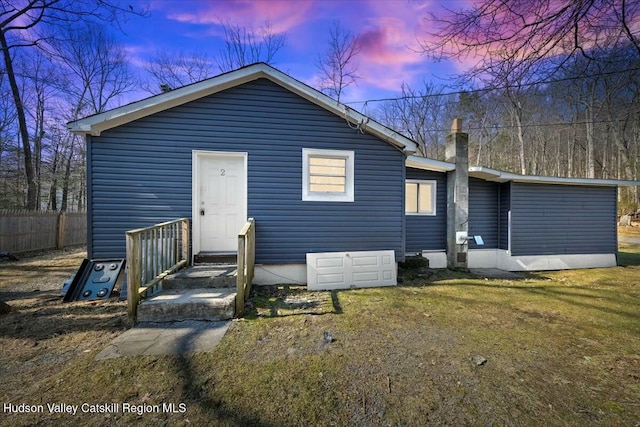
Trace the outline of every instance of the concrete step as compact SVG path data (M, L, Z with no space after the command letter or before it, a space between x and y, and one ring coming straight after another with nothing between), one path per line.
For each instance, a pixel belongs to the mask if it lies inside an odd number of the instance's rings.
M235 288L198 288L194 289L165 289L153 296L142 301L137 310L137 322L167 322L189 320L202 320L215 321L233 319L235 312L235 302L236 292Z
M237 252L200 252L194 256L194 264L205 263L230 264L234 264L237 263Z
M182 289L234 287L236 285L237 267L235 264L200 264L182 269L175 273L166 277L163 283L163 289Z

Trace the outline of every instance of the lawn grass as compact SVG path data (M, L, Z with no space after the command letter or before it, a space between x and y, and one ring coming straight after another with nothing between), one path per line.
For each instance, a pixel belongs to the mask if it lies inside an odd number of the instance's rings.
M514 280L481 279L462 272L438 271L409 286L313 293L300 286L254 287L246 318L233 323L221 344L213 352L173 357L136 357L96 361L92 360L103 347L82 349L76 356L37 376L28 375L40 356L24 361L23 371L11 378L13 386L0 388L0 402L25 403L53 402L82 403L128 402L138 404L186 403L186 413L130 413L65 415L45 414L0 415L0 425L122 425L303 426L546 425L636 425L640 412L640 246L627 245L621 248L627 262L625 267L538 273ZM471 359L478 354L488 361L479 367ZM13 362L2 352L2 365ZM0 382L6 384L2 369L0 365Z

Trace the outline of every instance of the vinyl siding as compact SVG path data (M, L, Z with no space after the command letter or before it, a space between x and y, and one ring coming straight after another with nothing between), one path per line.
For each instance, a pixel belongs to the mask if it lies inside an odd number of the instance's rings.
M473 240L469 240L469 249L493 249L498 248L499 236L499 184L474 178L469 178L469 223L468 232L469 236L474 236L481 235L485 245L477 246Z
M616 253L617 249L616 244L616 198L617 192L615 187L599 187L513 183L511 187L512 233L511 249L514 256L525 255Z
M436 180L436 216L418 215L405 215L406 227L406 240L405 249L407 253L416 253L425 250L446 250L446 224L447 210L446 203L447 179L445 173L421 170L422 169L406 168L406 179L429 180Z
M256 219L256 263L304 263L306 252L377 250L394 249L398 257L403 257L403 196L404 154L380 139L351 129L344 120L265 79L261 79L156 114L110 130L89 139L89 181L92 205L90 250L92 257L122 257L125 253L124 231L179 217L191 217L192 150L240 152L248 152L248 216ZM302 202L302 148L353 150L355 154L355 202Z
M508 250L509 248L509 215L511 207L511 198L510 194L511 190L511 182L500 183L500 192L499 201L500 205L499 212L499 249Z

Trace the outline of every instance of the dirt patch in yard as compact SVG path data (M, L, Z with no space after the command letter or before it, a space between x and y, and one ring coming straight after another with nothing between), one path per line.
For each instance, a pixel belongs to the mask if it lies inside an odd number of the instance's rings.
M64 303L60 294L63 282L73 275L86 255L85 249L52 251L29 257L21 253L19 261L0 261L0 300L9 305L12 311L0 317L0 376L3 390L25 390L25 384L31 384L34 378L45 379L60 372L74 359L83 354L91 351L97 346L104 346L125 328L126 314L126 304L115 299L97 302L74 302ZM0 401L7 402L6 398L0 393Z

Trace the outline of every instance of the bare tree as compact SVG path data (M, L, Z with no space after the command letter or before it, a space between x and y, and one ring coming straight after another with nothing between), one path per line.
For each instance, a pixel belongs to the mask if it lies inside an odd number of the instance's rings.
M463 123L466 123L469 129L475 130L470 134L469 147L470 164L482 165L490 167L494 167L493 144L500 134L498 127L500 110L495 108L491 108L491 104L495 105L495 97L492 92L482 91L483 92L463 91L459 94L458 101L458 111L456 115L463 118Z
M286 45L286 34L277 32L268 20L264 25L256 30L251 27L244 27L227 22L220 23L224 32L224 48L220 50L219 54L216 60L218 67L221 72L226 72L258 62L263 62L269 64L273 63L274 57Z
M356 83L360 77L357 72L358 68L357 57L361 50L360 38L342 27L339 21L334 21L330 29L327 47L319 56L316 63L316 67L320 73L320 90L326 94L333 97L339 101L344 90L349 86Z
M88 22L66 28L59 39L53 40L50 44L57 62L64 71L64 76L59 79L59 89L69 108L69 112L65 116L66 120L74 120L84 115L100 113L116 105L123 95L134 89L134 78L130 71L124 47L113 39L102 24ZM67 210L73 169L77 162L84 163L85 158L78 158L83 142L77 135L72 135L67 132L57 131L56 135L53 160L57 172L62 174L62 193L61 210ZM52 188L61 182L56 175L52 181ZM50 195L54 194L52 189Z
M379 119L388 126L393 128L415 141L418 145L417 155L434 158L441 158L445 155L443 143L446 133L442 129L442 124L448 121L447 104L450 100L445 96L441 95L441 89L426 80L421 88L415 89L403 83L401 89L401 96L394 100L386 102L382 107Z
M134 79L128 65L128 59L123 45L115 41L102 25L95 23L85 23L85 24L65 29L63 37L52 43L55 57L64 68L65 76L60 82L60 90L72 106L72 110L68 119L73 121L83 115L99 113L115 105L121 97L135 88Z
M427 21L432 29L421 45L424 52L433 58L457 58L471 56L485 59L501 57L503 61L514 62L528 61L527 65L539 69L539 63L551 57L561 56L566 59L579 55L595 60L594 50L600 48L616 49L628 45L632 45L640 57L640 39L630 24L640 20L640 2L628 0L583 0L567 1L545 0L532 1L520 0L488 0L475 3L470 8L446 11L441 17L431 13ZM485 62L481 62L473 71L475 75L482 74ZM554 64L560 68L564 61Z
M159 50L151 60L147 71L151 77L151 82L143 85L148 93L157 93L161 91L167 91L206 79L218 71L225 72L258 62L272 63L277 53L284 47L286 40L286 34L276 32L271 24L267 22L261 27L256 30L251 27L245 27L227 22L221 22L220 24L224 32L224 47L214 59L204 51L197 51L188 52Z
M530 1L516 0L489 0L475 3L470 7L446 11L441 15L432 14L427 18L431 31L421 44L424 53L436 59L473 57L478 59L477 65L461 76L465 80L481 80L487 88L497 88L507 97L512 124L518 144L521 174L538 169L539 150L533 151L535 145L526 134L532 111L524 106L524 102L531 102L531 87L556 77L564 78L569 70L572 79L585 78L584 84L594 83L587 88L581 83L577 83L583 93L578 110L582 112L585 125L585 176L595 177L598 167L603 171L603 165L598 163L595 135L599 109L604 95L599 92L601 83L597 77L611 60L611 53L622 50L633 51L636 59L640 59L640 40L632 23L640 20L640 3L627 0L581 0L562 2L551 0ZM543 153L548 139L540 139ZM589 73L596 73L596 78L589 79ZM601 64L596 67L589 64Z
M192 83L206 79L215 73L214 65L214 61L204 52L199 51L187 52L182 51L174 52L163 50L157 52L150 62L147 70L151 78L151 83L145 85L145 90L151 93L156 93L173 89Z
M24 72L25 76L23 80L23 98L27 107L27 115L31 124L31 135L33 147L33 162L35 171L36 189L36 205L39 209L41 205L40 201L41 191L44 179L43 174L44 151L46 148L46 127L52 100L54 90L52 84L56 76L56 71L46 59L41 52L34 51L32 57L27 59L26 63L21 64L21 69L25 70L29 69L29 72Z
M16 113L24 160L24 167L27 184L27 195L25 207L32 210L37 208L36 202L37 196L36 171L33 162L33 156L24 104L20 91L20 87L14 65L15 56L11 53L16 49L35 48L46 44L53 34L57 34L56 29L62 28L73 22L96 19L117 24L121 18L130 13L135 13L132 7L120 7L117 2L84 0L26 0L22 2L4 2L0 3L0 48Z

